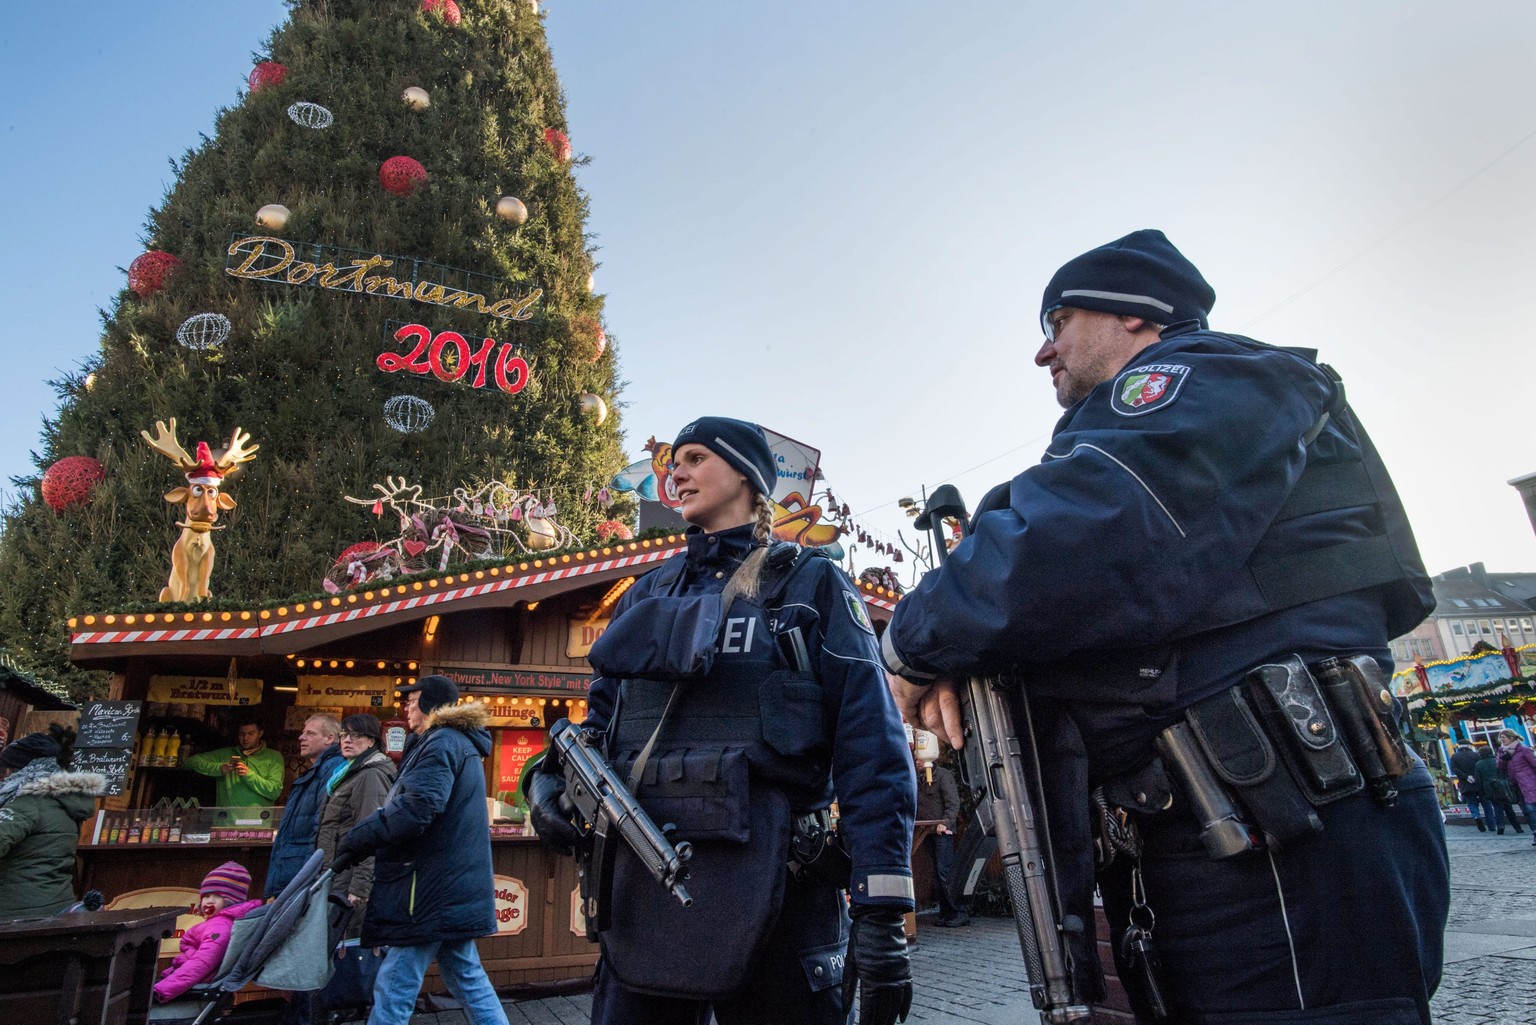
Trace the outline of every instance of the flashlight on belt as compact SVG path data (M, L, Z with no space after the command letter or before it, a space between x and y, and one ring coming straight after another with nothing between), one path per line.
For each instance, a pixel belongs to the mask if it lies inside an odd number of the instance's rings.
M1258 837L1244 820L1223 786L1215 776L1187 723L1180 722L1166 728L1156 739L1156 747L1189 800L1201 827L1201 839L1210 857L1217 860L1231 857L1260 847Z

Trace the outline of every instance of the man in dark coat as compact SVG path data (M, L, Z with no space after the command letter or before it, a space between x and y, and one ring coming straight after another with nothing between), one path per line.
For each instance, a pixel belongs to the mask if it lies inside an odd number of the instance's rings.
M310 761L310 768L296 778L290 790L279 829L275 837L264 889L266 897L274 897L290 882L315 849L320 817L327 793L326 784L343 759L338 740L340 725L333 716L316 714L307 720L299 737L300 756Z
M938 821L935 831L923 841L933 856L939 915L936 924L945 927L967 926L970 920L968 912L951 901L948 893L954 858L954 833L961 806L957 783L952 772L942 765L931 765L924 769L920 767L917 773L917 821Z
M1454 775L1461 800L1468 805L1470 812L1479 831L1487 831L1482 812L1482 795L1475 777L1475 769L1479 756L1471 744L1462 743L1450 759L1450 767Z
M445 983L474 1025L507 1025L507 1018L479 960L474 939L496 931L485 783L481 763L491 750L487 710L481 702L459 705L457 688L447 677L432 675L404 688L406 718L412 730L396 781L383 808L362 821L342 840L332 866L338 873L370 856L375 857L374 883L361 935L363 946L390 946L377 977L370 1025L403 1025L409 1020L427 968L435 958Z

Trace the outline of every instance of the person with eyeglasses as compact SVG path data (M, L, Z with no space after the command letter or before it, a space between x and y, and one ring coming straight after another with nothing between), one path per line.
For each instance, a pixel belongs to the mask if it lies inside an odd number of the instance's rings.
M328 796L322 811L317 843L325 855L325 866L331 866L338 846L354 826L383 806L397 775L396 763L379 747L382 730L381 722L372 714L348 715L341 723L340 745L344 760L335 767L325 784ZM343 897L355 910L345 931L345 939L360 936L367 898L373 889L373 858L368 858L333 874L331 892Z
M1407 633L1433 610L1433 594L1402 505L1336 374L1310 350L1282 348L1207 327L1216 292L1161 231L1140 230L1069 260L1047 284L1040 311L1045 339L1035 356L1064 410L1043 458L979 502L967 537L899 603L882 642L893 694L906 716L962 747L957 680L1000 675L1030 702L1060 899L1088 928L1065 937L1085 999L1102 990L1094 941L1092 894L1097 881L1112 934L1107 938L1139 1021L1425 1024L1441 972L1449 896L1447 855L1435 788L1421 760L1404 746L1390 691L1390 639Z

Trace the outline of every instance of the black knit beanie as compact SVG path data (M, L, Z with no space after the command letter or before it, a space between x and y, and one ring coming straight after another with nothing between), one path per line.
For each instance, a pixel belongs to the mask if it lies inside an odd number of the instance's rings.
M1204 329L1216 295L1197 268L1158 230L1143 229L1083 254L1063 265L1052 278L1043 295L1041 310L1042 323L1052 310L1067 307L1140 317L1165 326L1196 319Z

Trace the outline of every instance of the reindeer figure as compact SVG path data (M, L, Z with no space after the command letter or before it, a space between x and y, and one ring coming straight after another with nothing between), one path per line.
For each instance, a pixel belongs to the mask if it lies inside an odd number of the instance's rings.
M176 525L183 529L172 549L172 567L168 584L159 593L160 602L202 601L212 597L209 586L214 560L214 548L211 531L224 528L215 526L220 511L236 508L236 500L220 491L223 478L239 465L253 460L260 446L247 446L251 436L235 427L229 446L214 456L206 442L197 442L196 457L189 456L176 439L177 419L171 418L168 422L156 421L154 436L143 430L140 434L153 449L169 458L186 477L189 486L175 488L163 497L169 504L186 506L185 518Z

